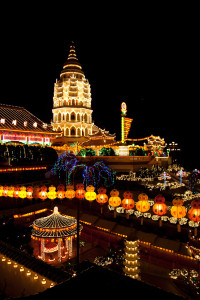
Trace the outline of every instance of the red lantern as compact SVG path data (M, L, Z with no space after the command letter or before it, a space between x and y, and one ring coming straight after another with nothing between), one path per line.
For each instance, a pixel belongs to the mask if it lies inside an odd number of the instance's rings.
M39 198L40 188L39 186L35 186L33 192L33 197L34 199L38 199Z
M192 201L191 204L192 208L188 211L188 215L189 219L195 222L199 222L200 220L200 199L196 199Z
M126 191L126 193L125 191L123 195L124 199L122 201L122 207L127 210L131 209L133 208L135 203L133 199L132 200L133 196L133 193L128 191Z
M19 186L15 186L14 189L13 197L18 198L19 197L19 193L20 187Z
M85 192L84 187L84 185L80 183L81 184L77 184L76 187L76 193L75 194L76 198L80 199L84 199L85 197L86 190Z
M155 204L153 206L153 212L158 215L161 216L165 214L166 214L167 210L167 205L163 202L165 202L165 197L161 196L163 195L159 195L155 197Z
M27 193L26 197L29 199L33 199L33 188L34 187L31 186L27 187Z
M57 198L58 198L62 200L65 196L65 189L64 185L60 184L57 188Z
M108 201L108 197L106 193L107 190L105 189L107 188L101 187L98 189L98 194L96 198L96 201L101 204L103 204L107 202Z
M39 198L44 201L46 198L47 200L47 188L45 185L41 187L40 190L39 194Z

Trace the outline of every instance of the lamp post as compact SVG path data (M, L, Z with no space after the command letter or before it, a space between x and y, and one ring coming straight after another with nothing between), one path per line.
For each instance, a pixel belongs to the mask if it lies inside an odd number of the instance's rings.
M76 185L76 190L75 194L77 209L77 271L79 271L79 231L80 215L80 204L79 200L84 198L85 197L85 193L84 186L82 183Z

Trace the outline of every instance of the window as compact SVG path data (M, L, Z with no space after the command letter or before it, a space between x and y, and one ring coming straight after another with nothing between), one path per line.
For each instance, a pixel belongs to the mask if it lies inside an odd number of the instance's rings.
M72 136L76 134L75 129L76 128L71 128L71 136Z
M16 126L17 124L17 120L13 120L12 123L12 124Z
M5 124L5 119L3 118L1 118L0 121L1 124Z

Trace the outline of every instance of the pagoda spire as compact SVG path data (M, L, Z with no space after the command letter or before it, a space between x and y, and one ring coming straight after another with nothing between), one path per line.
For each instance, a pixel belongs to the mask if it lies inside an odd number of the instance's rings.
M69 60L73 59L78 60L76 54L75 46L74 41L72 41L70 47L69 55L68 56L68 60Z

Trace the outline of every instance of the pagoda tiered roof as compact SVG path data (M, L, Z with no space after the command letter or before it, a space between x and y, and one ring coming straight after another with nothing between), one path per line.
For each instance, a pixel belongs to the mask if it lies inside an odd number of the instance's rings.
M108 130L107 132L105 129L98 128L98 130L92 134L89 134L89 140L83 143L82 146L93 146L104 145L108 145L114 142L116 137L116 134L110 134Z

